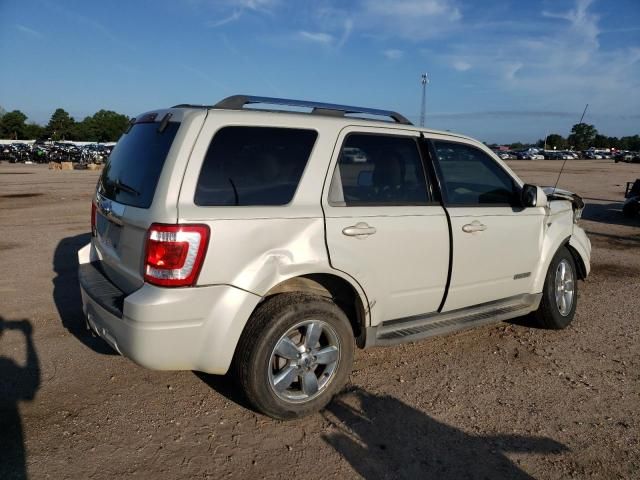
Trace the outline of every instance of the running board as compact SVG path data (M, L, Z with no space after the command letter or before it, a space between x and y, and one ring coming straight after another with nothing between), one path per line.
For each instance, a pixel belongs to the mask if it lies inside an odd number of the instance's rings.
M367 327L366 346L385 345L417 341L424 338L442 335L469 328L489 323L502 321L524 315L537 309L541 300L542 294L526 294L443 313L433 313L405 318L386 321L375 327Z

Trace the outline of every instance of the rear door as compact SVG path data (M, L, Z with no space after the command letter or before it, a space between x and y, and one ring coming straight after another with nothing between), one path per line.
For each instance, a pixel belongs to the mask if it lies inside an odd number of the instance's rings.
M463 142L432 138L436 168L439 173L443 199L451 220L453 247L452 271L450 285L443 311L448 311L532 292L533 273L539 260L543 238L545 212L543 207L522 208L520 200L520 185L502 165L487 152L479 147Z
M333 163L331 182L324 194L323 207L325 213L327 245L332 267L349 274L362 286L368 298L373 326L384 320L396 319L436 311L442 300L447 279L449 256L449 233L444 209L433 201L420 152L418 132L394 129L351 127L341 131Z
M203 122L204 112L197 112L187 118L178 110L145 114L122 135L112 152L99 179L95 199L96 213L93 243L105 273L109 279L127 294L143 285L143 260L147 230L151 223L175 223L177 218L177 197L189 151L188 144L192 145L197 126ZM187 128L196 124L196 129Z

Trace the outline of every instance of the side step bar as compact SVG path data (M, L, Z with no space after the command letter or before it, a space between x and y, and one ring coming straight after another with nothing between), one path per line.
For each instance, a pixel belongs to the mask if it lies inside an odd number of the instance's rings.
M537 309L541 300L542 294L526 294L443 313L433 313L405 318L386 321L377 326L367 328L366 341L366 346L389 345L415 341L429 337L442 335L469 328L489 323L502 321L524 315Z

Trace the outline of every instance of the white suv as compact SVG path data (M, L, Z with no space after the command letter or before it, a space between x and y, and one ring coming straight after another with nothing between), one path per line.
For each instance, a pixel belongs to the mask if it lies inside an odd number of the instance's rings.
M573 320L577 299L577 279L585 279L590 269L590 242L577 223L584 203L576 194L526 185L487 147L469 137L417 128L396 112L264 97L232 96L211 107L184 105L139 115L119 140L99 180L92 208L92 242L79 252L83 306L90 328L119 352L147 368L168 370L195 370L223 375L231 368L250 401L260 411L280 419L298 417L323 408L348 379L356 344L360 348L410 341L532 313L543 327L564 328ZM277 104L278 112L248 108L250 104ZM311 112L282 111L283 104ZM371 120L379 115L392 121Z

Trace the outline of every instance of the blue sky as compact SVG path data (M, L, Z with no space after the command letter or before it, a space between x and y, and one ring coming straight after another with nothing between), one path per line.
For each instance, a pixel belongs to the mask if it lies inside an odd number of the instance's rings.
M128 0L99 1L63 0L0 0L0 106L7 110L20 109L37 123L46 123L56 106L64 108L79 120L103 107L133 116L147 110L185 102L209 104L236 93L299 98L398 110L417 124L420 110L420 74L428 71L431 81L427 88L427 126L461 132L489 142L534 141L553 131L566 135L589 102L586 121L595 125L601 133L618 136L640 133L640 0L483 1L459 0Z

